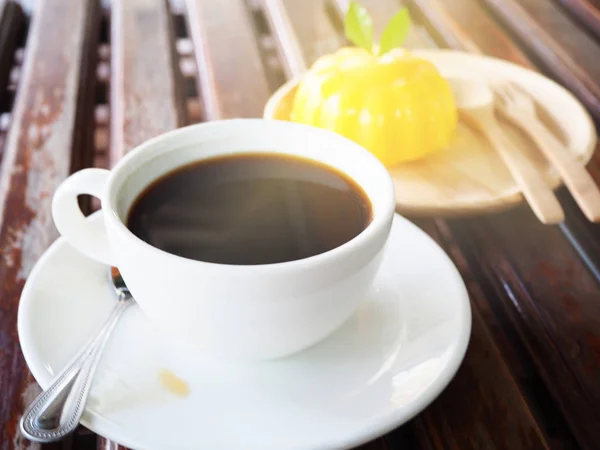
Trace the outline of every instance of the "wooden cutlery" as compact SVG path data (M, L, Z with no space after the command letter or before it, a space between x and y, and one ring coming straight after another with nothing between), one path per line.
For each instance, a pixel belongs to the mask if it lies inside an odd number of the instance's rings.
M492 89L496 95L496 109L500 114L525 132L532 140L543 154L557 170L573 197L589 220L593 222L600 222L600 190L585 167L550 131L542 122L538 116L533 99L514 84L508 82L500 84L493 85Z
M463 120L477 130L487 139L509 171L533 211L540 221L545 224L555 224L564 221L564 212L552 189L547 184L542 175L521 151L505 134L495 116L495 109L494 94L487 84L470 78L448 75L447 78L452 88L459 114Z
M539 171L505 133L496 119L496 112L523 131L533 142L558 173L587 218L593 222L600 222L600 190L583 164L546 126L538 115L533 97L511 82L496 83L489 86L483 82L457 74L448 73L446 76L452 88L459 113L464 121L476 129L487 139L507 168L533 211L543 224L556 224L564 221L564 212L554 192L544 179Z

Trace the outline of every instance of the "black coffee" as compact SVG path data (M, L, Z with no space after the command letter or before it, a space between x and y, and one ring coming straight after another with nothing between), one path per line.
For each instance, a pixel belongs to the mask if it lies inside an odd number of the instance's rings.
M367 227L372 217L371 206L366 194L353 180L331 168L307 159L282 155L254 153L213 158L188 165L167 174L154 182L140 194L130 209L127 226L137 236L153 246L173 254L200 261L240 265L250 265L276 263L301 259L322 253L337 247L352 239Z

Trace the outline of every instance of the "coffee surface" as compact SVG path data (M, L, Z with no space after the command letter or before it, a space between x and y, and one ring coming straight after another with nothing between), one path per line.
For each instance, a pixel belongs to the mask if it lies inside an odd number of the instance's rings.
M208 262L238 265L251 265L277 263L302 259L331 250L351 240L367 227L372 217L370 201L360 186L352 179L334 169L307 159L287 155L252 153L212 158L197 162L168 173L150 184L137 198L129 211L127 226L137 236L154 247L185 258Z

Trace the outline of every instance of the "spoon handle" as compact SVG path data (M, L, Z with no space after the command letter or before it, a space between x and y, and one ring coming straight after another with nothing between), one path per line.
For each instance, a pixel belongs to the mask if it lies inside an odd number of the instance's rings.
M75 430L84 411L87 398L90 391L92 379L104 348L115 326L125 310L133 302L131 296L121 293L116 304L102 327L97 334L70 362L54 379L50 387L42 392L31 404L26 410L21 420L21 430L24 436L31 441L47 443L59 440Z
M520 150L504 133L491 111L482 111L477 115L473 114L472 120L478 122L478 127L490 143L506 166L534 213L543 224L556 224L564 221L564 212L552 189L547 184L540 173Z
M560 174L572 195L588 219L593 222L600 222L600 190L583 163L546 129L544 125L535 117L522 117L520 122L513 122L527 132L537 146Z

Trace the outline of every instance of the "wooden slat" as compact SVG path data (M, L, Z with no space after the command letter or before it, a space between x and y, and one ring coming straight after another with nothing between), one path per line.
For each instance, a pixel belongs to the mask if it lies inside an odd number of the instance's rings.
M600 67L597 63L597 59L600 55L600 43L589 34L557 4L553 2L538 2L534 0L520 0L517 6L521 13L510 17L509 28L534 26L539 30L551 30L551 33L544 33L521 37L524 46L531 52L532 56L543 70L557 81L573 91L588 108L598 121L596 106L600 104L600 81ZM597 182L600 183L600 153L596 151L588 168ZM582 94L581 85L588 86L592 82L592 89ZM586 94L595 95L592 100ZM531 39L538 39L534 44Z
M8 84L10 73L13 63L13 58L19 39L19 35L24 25L25 18L22 9L18 4L11 0L0 0L0 110L4 109L6 102L6 95L5 90Z
M6 113L0 113L0 168L1 166L2 156L5 142L6 138L6 133L10 124L10 120L11 118L10 113L4 112Z
M579 254L582 260L597 280L600 280L600 227L596 224L590 223L583 214L579 207L568 193L563 189L559 195L565 211L566 217L565 223L561 226L561 230ZM598 168L598 163L587 165L597 184L600 179ZM596 152L597 154L600 147L597 147Z
M260 117L266 101L270 94L267 78L265 74L255 32L252 26L248 9L242 0L221 0L217 2L209 0L187 0L190 33L194 42L199 76L199 90L203 105L205 119L210 120L237 117ZM223 31L223 24L227 24L227 32Z
M346 43L345 39L342 33L336 28L336 24L331 19L332 10L326 7L328 3L322 0L304 0L300 2L293 0L280 0L291 22L291 35L290 39L298 43L280 43L279 46L285 45L290 46L295 45L300 48L305 62L311 63L317 59L321 55L334 51ZM285 34L279 34L278 37L284 39L286 38Z
M128 0L112 3L110 49L112 72L110 87L110 108L111 137L108 166L114 165L123 154L147 140L158 135L187 124L187 114L183 88L183 77L179 70L179 60L177 56L173 18L170 11L168 0ZM99 436L97 440L97 450L126 450L125 447Z
M17 74L16 67L12 63L16 63L15 52L20 40L20 35L23 33L25 25L25 18L21 7L16 3L10 0L0 0L0 164L1 166L6 133L10 120L11 99L13 98L14 92L11 87L9 92L9 85L14 84L13 79Z
M96 450L128 450L124 447L120 445L113 441L111 441L103 437L99 436L98 435L97 440Z
M42 450L98 450L96 442L97 440L97 435L90 430L80 425L73 434L64 438L60 441L52 444L45 444L42 448Z
M506 58L510 54L510 60L524 65L528 63L527 57L522 53L489 16L478 1L466 0L454 0L450 2L445 2L441 0L408 0L411 10L422 20L429 31L435 36L440 46L477 53L482 53L492 56Z
M416 223L441 245L454 261L468 289L472 305L473 325L471 340L465 359L455 378L435 402L419 416L425 433L434 443L435 449L456 448L523 448L532 449L552 447L551 443L556 441L558 448L572 448L573 440L561 425L560 420L551 422L552 427L545 424L537 411L531 410L537 406L528 395L524 395L524 383L539 381L533 368L518 354L520 345L508 336L491 307L493 298L482 284L480 274L473 269L478 267L466 259L462 247L458 246L445 220L417 219Z
M580 61L573 59L569 53L562 47L558 43L549 30L545 29L530 16L525 8L518 2L514 0L480 0L495 13L529 51L535 54L537 58L552 75L576 94L596 120L600 122L600 86L582 67ZM549 6L551 2L538 2L537 5ZM600 56L597 50L594 54ZM586 57L591 57L595 60L591 54ZM590 41L585 41L590 45Z
M3 164L0 176L0 308L0 342L2 353L0 360L0 389L2 401L0 408L0 440L5 448L39 448L23 440L17 427L21 412L40 390L25 367L16 332L17 308L20 294L29 271L45 249L57 236L50 213L52 194L60 182L69 174L73 152L92 151L84 145L92 130L81 125L93 123L93 70L85 66L92 63L86 54L95 54L98 31L99 8L97 2L91 0L72 2L68 0L55 0L51 2L40 2L32 21L19 91L17 95L12 124L7 139Z
M111 92L111 141L110 158L113 164L126 152L150 138L184 125L188 122L182 89L183 79L179 71L175 48L173 20L169 10L168 0L128 0L113 2L111 29L111 63L112 69Z
M274 35L281 36L276 41L279 48L279 56L284 55L280 59L284 67L285 75L288 79L305 72L307 68L302 49L297 40L290 35L294 33L287 11L281 0L264 0L265 14L269 21L271 31Z
M539 374L554 404L559 408L553 419L564 421L582 448L594 448L594 443L600 442L600 417L599 413L600 391L597 381L600 377L600 364L598 343L600 339L600 295L596 281L585 268L574 249L564 243L564 238L558 229L538 225L526 212L518 210L497 216L492 220L465 221L451 224L453 237L459 242L468 261L475 267L483 286L493 292L495 300L492 305L496 316L504 318L506 332L515 332ZM539 412L550 416L551 410Z
M567 10L587 27L590 32L594 34L598 38L600 38L600 9L598 4L594 4L591 0L556 0Z
M470 39L468 33L463 30L457 23L449 19L447 14L441 3L437 0L407 0L407 4L412 14L426 26L429 32L437 43L445 46L475 53L479 52L478 48Z
M589 34L581 24L554 1L546 2L538 2L534 0L519 0L519 4L531 20L544 30L549 31L545 37L550 39L541 42L547 47L554 46L561 49L572 60L567 63L576 62L576 68L587 75L598 86L600 75L600 66L594 56L600 56L600 43L593 35ZM572 78L580 73L576 71L570 73ZM539 62L544 65L547 61L543 59ZM548 72L554 67L547 67ZM529 43L523 43L527 47ZM553 59L548 62L553 63ZM521 17L517 16L515 20Z

